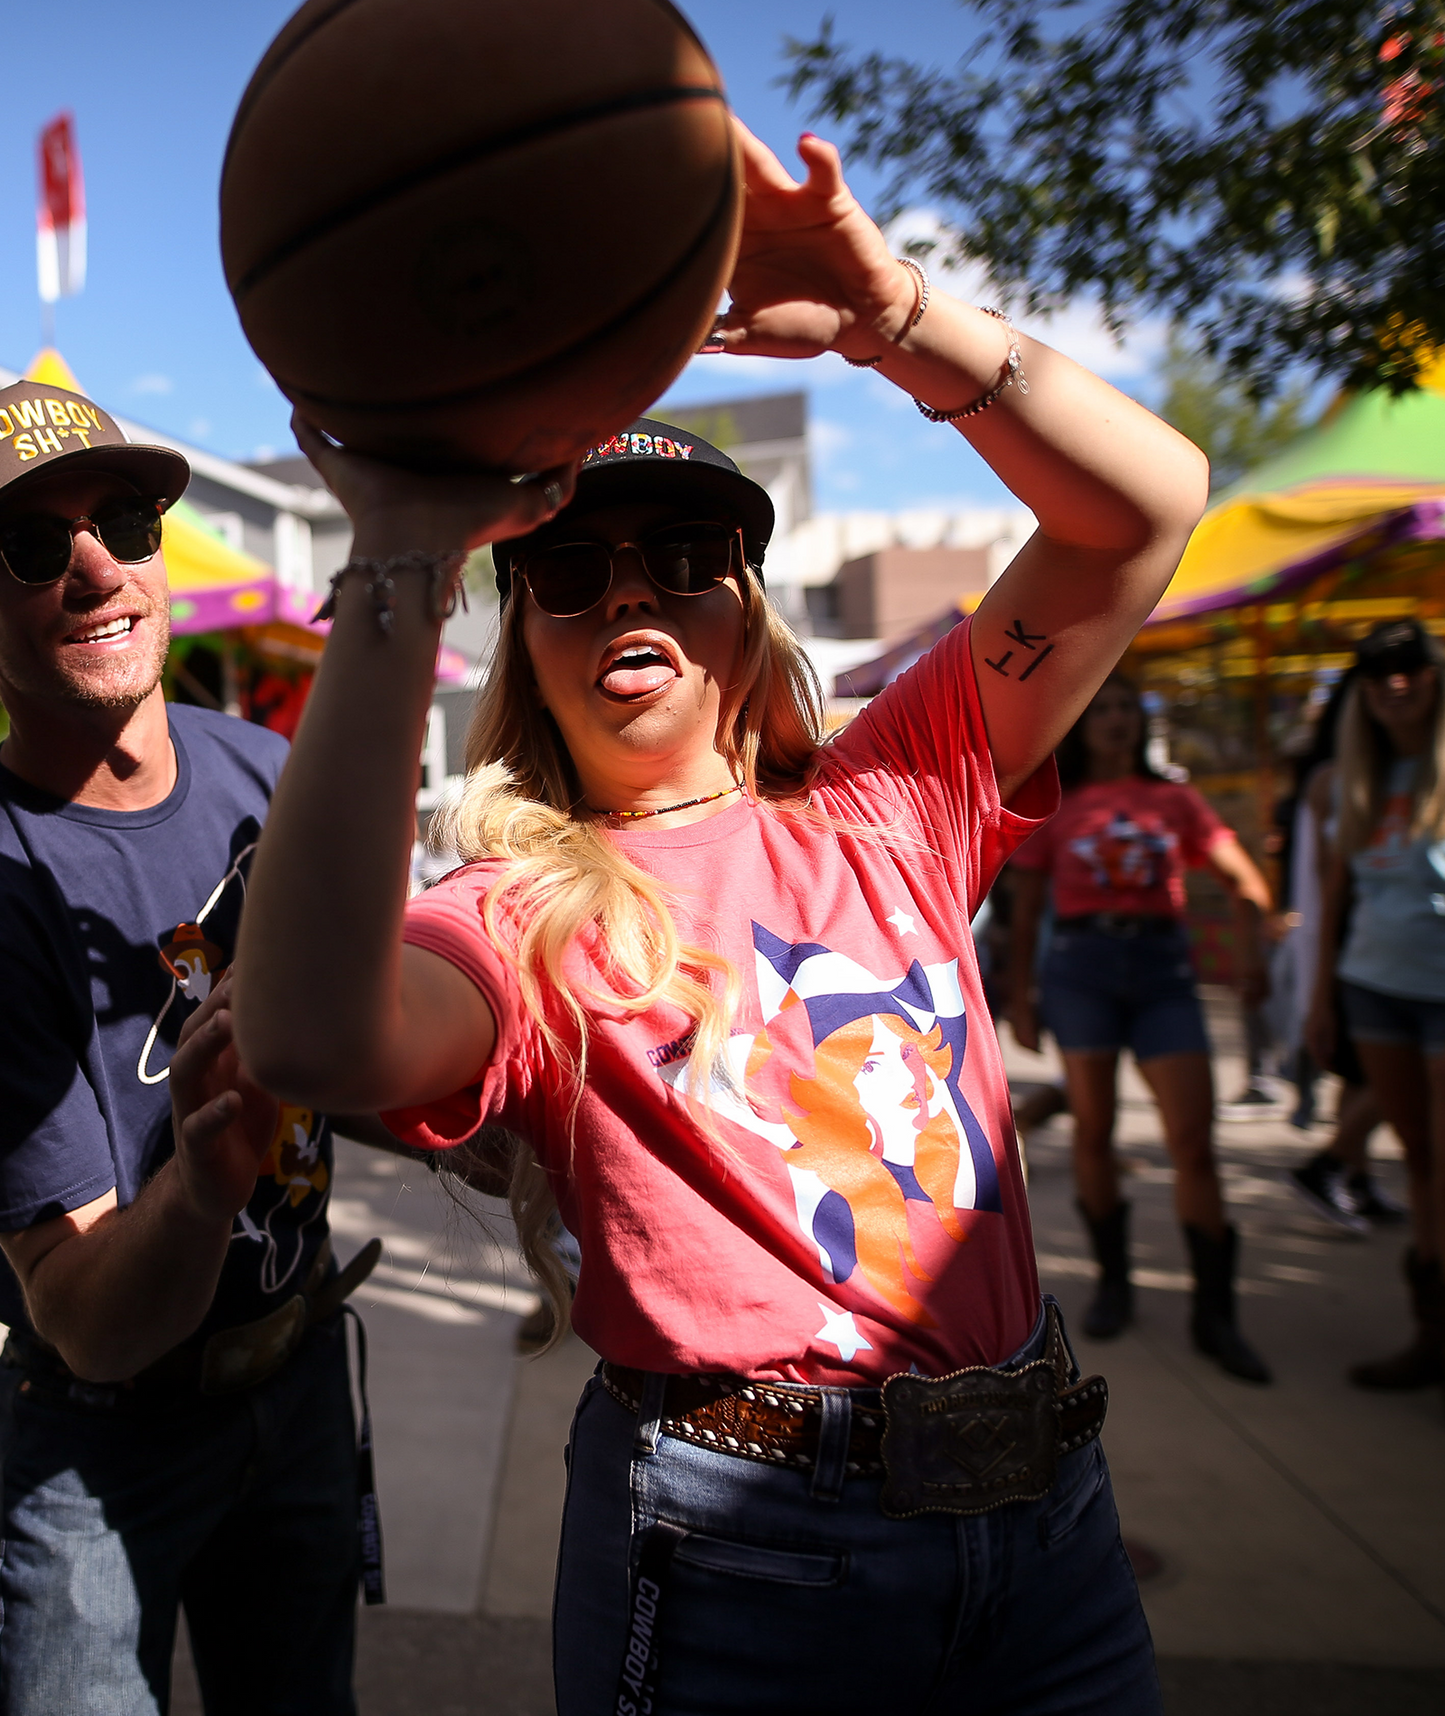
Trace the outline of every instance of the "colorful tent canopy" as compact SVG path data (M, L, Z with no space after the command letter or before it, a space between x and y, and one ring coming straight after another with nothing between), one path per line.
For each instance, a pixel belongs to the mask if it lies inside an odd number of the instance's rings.
M1395 399L1378 390L1341 400L1320 424L1217 498L1192 536L1179 567L1151 621L1153 626L1239 604L1270 600L1361 554L1367 536L1379 538L1374 546L1445 538L1445 359L1428 368L1417 391Z
M1216 498L1192 537L1164 597L1133 646L1135 656L1172 655L1248 631L1253 639L1237 651L1236 676L1247 676L1313 666L1319 650L1346 648L1348 639L1374 621L1403 611L1445 615L1445 366L1444 358L1425 371L1419 389L1396 400L1380 390L1340 400L1320 424ZM978 604L972 595L916 633L836 679L838 697L871 697ZM1304 602L1282 602L1294 592Z

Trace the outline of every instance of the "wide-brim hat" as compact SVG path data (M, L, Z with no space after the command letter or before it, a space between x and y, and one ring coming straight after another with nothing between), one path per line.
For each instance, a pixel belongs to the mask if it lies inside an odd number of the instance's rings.
M0 390L0 496L43 475L86 469L114 473L133 485L139 493L171 505L184 493L191 476L188 460L171 448L130 442L111 416L80 393L47 384L22 381Z
M742 530L747 559L759 575L775 523L775 510L767 490L746 475L728 455L696 435L662 421L642 418L606 441L588 449L579 468L573 500L543 527L550 532L569 516L624 501L640 500L697 502L710 516L722 510L736 519ZM497 587L504 600L510 594L512 558L534 533L492 544Z

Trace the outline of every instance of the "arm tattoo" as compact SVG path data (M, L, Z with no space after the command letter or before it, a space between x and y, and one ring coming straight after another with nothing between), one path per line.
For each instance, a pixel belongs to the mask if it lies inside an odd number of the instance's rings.
M1027 680L1030 676L1053 651L1054 645L1048 644L1039 652L1037 647L1046 637L1046 633L1030 633L1021 620L1015 618L1012 627L1005 629L1005 637L1013 643L1032 653L1032 658L1018 677L1020 683ZM1015 653L1012 647L1004 650L998 660L985 659L985 664L1005 677L1011 677L1007 665Z

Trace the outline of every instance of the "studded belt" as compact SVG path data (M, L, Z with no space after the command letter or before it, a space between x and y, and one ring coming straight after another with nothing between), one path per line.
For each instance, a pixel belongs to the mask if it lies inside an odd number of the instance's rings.
M900 1514L927 1511L980 1512L1048 1489L1058 1456L1078 1449L1099 1435L1107 1409L1107 1386L1099 1376L1070 1385L1070 1363L1056 1310L1049 1308L1045 1352L1039 1360L1017 1369L970 1368L938 1380L899 1375L881 1389L852 1389L846 1474L851 1477L890 1477ZM659 1426L663 1433L730 1456L808 1472L817 1464L824 1390L711 1375L668 1375ZM605 1362L600 1376L609 1394L632 1414L640 1410L646 1374Z

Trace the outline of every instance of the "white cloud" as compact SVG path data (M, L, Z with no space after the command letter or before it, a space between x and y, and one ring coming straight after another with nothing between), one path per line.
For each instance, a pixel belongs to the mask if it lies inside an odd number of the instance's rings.
M188 433L195 441L203 441L209 437L212 431L212 423L204 417L197 417L192 419L188 426Z
M260 391L280 393L280 391L276 383L268 371L259 363L255 366L254 377L254 384Z
M274 461L277 457L277 449L272 445L263 443L254 447L251 454L251 459L257 463L268 463Z
M145 395L164 395L173 393L174 385L170 377L160 373L145 373L134 378L129 385L129 391L134 394Z
M845 425L829 419L813 418L808 425L810 449L814 457L821 461L828 460L853 445L855 437L853 431Z

